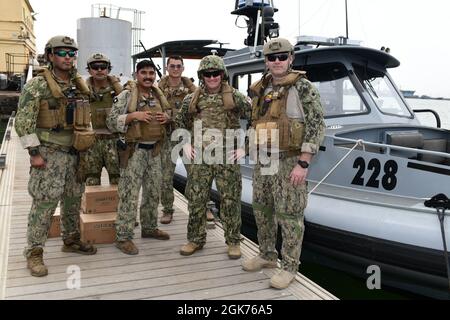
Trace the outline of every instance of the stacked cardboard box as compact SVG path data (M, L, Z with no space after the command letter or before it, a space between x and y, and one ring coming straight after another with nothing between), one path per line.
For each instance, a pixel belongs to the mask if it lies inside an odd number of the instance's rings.
M80 228L82 241L94 244L113 243L115 240L115 222L117 214L118 198L117 186L86 186L82 199L82 212L80 216Z
M55 212L52 218L50 229L48 234L48 238L53 238L62 236L61 235L61 228L60 224L61 222L60 207L57 207Z

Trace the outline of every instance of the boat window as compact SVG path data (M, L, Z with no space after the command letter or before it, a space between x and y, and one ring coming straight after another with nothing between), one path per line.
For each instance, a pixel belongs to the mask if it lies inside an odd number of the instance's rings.
M412 117L412 115L387 75L385 73L368 68L364 66L354 65L356 75L363 85L364 89L368 92L378 108L382 113L396 116L407 117Z
M327 63L323 64L296 66L293 68L305 71L308 79L316 86L319 91L324 112L326 118L352 115L356 115L369 112L349 77L348 69L341 63Z
M240 92L246 96L249 96L249 89L252 83L253 83L257 81L262 77L263 73L261 72L255 72L253 73L236 75L233 79L233 87L237 88Z

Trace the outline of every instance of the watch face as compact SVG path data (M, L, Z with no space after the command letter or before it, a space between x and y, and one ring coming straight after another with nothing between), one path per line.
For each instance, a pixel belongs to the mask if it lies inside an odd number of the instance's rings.
M309 163L305 161L299 160L298 159L298 164L303 168L307 168L309 167Z

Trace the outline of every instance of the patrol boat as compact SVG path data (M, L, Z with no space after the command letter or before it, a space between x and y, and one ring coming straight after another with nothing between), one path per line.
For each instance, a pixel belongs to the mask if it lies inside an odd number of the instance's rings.
M300 37L295 46L294 69L306 71L308 79L319 89L327 126L326 135L319 152L312 161L308 179L310 194L305 214L305 234L301 259L311 260L367 279L374 267L379 267L382 286L390 286L434 298L450 298L449 262L446 241L450 240L450 221L445 210L450 208L446 195L450 196L450 130L440 129L439 115L435 113L437 128L420 125L415 112L433 112L429 110L411 110L387 70L400 66L399 61L387 52L364 47L344 37L330 39L313 37ZM224 57L232 85L247 94L250 84L260 79L265 70L262 48L263 40L269 36L277 36L278 26L271 17L276 10L272 6L252 5L251 1L236 1L236 9L232 14L248 16L249 37L245 40L246 48L227 52ZM245 164L241 166L243 190L242 194L243 224L256 228L252 210L252 165ZM186 172L180 159L176 166L175 185L185 185ZM219 197L213 184L212 198L218 202ZM242 127L246 129L246 121L242 120Z

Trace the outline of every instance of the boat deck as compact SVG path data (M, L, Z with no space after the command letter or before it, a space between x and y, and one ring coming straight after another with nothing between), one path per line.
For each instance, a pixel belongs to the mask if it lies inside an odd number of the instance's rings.
M337 299L333 295L298 273L293 284L286 290L277 290L269 288L269 280L276 270L269 269L253 273L242 271L241 260L230 260L227 256L222 227L218 222L215 228L208 229L207 245L202 250L189 257L179 255L180 246L186 241L186 227L188 219L187 203L182 194L176 192L174 221L169 225L160 227L171 235L170 241L160 241L153 239L141 239L139 227L135 229L136 235L135 242L140 250L137 256L126 256L111 244L98 245L97 255L87 256L61 252L61 238L53 238L48 240L45 248L44 259L49 271L49 276L38 278L30 276L23 253L26 242L27 217L31 206L31 198L28 194L27 187L29 167L29 158L27 152L21 148L19 140L10 122L8 129L12 132L10 140L4 141L1 152L6 154L6 167L2 172L0 188L0 299L122 299L195 300L199 299L266 300L295 300L299 299L320 300ZM255 243L243 237L242 248L243 258L254 256L258 250ZM79 282L74 280L78 270L80 275ZM78 285L80 289L70 289Z

